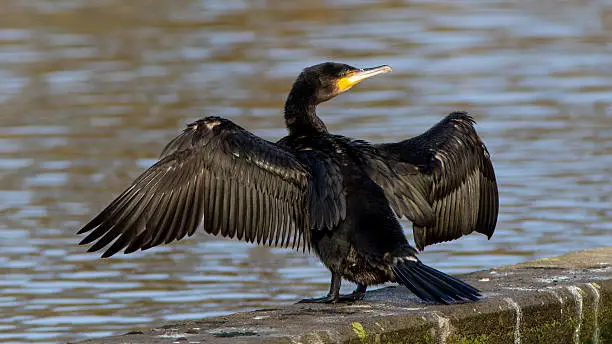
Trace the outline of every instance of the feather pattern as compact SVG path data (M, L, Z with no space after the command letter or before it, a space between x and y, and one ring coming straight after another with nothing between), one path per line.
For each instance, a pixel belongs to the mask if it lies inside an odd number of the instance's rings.
M202 222L207 233L269 245L289 246L305 249L310 246L310 223L332 227L339 221L339 216L324 215L319 218L311 216L308 204L317 203L309 199L314 184L309 167L300 162L293 153L280 146L257 137L228 120L217 117L208 117L191 124L163 150L160 160L141 175L121 194L97 216L78 232L88 234L80 243L85 244L94 243L88 251L96 251L107 247L102 257L108 257L124 249L128 252L145 249L193 235Z
M311 182L308 187L309 201L308 205L310 213L309 219L311 228L318 230L333 230L339 222L346 218L346 200L344 180L344 174L340 156L334 152L328 150L337 144L335 136L324 136L290 138L286 137L280 140L278 144L294 151L298 159L309 168L311 175Z
M358 140L354 140L350 143L354 149L352 151L356 156L354 157L368 176L383 189L385 196L396 213L399 217L405 216L418 225L426 225L433 221L434 213L425 193L427 180L420 175L417 168L408 164L399 164L391 165L385 156L382 155L378 148L364 141Z
M499 206L497 183L488 151L475 131L473 118L464 112L453 112L423 134L401 142L376 145L398 177L413 188L402 187L388 191L389 185L380 183L386 193L401 194L412 195L416 192L424 196L433 210L433 221L422 222L399 210L396 202L391 204L398 213L402 213L412 220L416 246L421 250L427 245L452 240L476 231L491 237L495 228ZM382 174L388 173L384 168Z

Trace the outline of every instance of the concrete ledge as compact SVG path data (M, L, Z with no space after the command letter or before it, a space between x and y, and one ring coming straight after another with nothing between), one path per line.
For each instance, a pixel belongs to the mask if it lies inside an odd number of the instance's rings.
M85 343L327 343L462 343L612 343L612 246L569 254L460 276L466 281L484 291L485 298L480 302L447 306L431 305L420 302L404 287L390 287L367 293L366 300L350 305L290 305L277 309L269 309L167 325L142 332L135 332L125 335L86 341Z

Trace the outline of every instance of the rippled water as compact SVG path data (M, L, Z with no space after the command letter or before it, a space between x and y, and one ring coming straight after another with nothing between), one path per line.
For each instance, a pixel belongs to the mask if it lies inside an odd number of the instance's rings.
M272 141L285 134L280 109L293 80L302 67L325 60L338 60L361 66L390 64L395 72L366 82L320 108L320 113L332 131L376 141L396 140L420 133L453 109L472 111L479 123L478 130L490 149L499 180L501 211L498 227L491 242L479 235L428 248L421 258L428 263L451 273L465 272L612 243L612 64L612 1L387 1L226 1L3 0L0 19L0 342L56 342L119 333L167 321L191 319L291 303L302 297L326 294L330 275L316 258L286 250L263 248L204 235L142 253L102 260L77 245L76 231L155 160L165 143L188 122L206 114L220 114Z

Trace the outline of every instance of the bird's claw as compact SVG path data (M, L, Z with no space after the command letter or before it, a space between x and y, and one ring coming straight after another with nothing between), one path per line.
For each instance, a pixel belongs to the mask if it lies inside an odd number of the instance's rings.
M336 303L348 303L363 300L365 296L365 292L356 291L350 294L340 295L334 296L328 295L324 297L302 299L296 303L323 303L327 304Z
M365 292L361 292L355 291L354 292L350 294L340 295L337 301L338 302L354 302L363 300L365 296Z
M339 300L338 296L332 296L328 295L328 296L316 298L309 298L303 299L297 302L298 303L324 303L326 304L335 303Z

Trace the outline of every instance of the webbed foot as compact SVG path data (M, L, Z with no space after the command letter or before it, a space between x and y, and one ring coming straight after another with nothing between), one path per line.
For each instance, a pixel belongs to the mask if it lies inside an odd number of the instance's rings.
M327 296L323 297L302 299L296 303L321 303L328 304L341 302L344 303L348 303L362 300L364 299L367 287L366 285L358 283L356 289L352 293L343 295L339 295L340 286L341 282L341 275L332 271L332 276L330 288L330 291Z
M323 303L327 304L334 303L338 302L339 300L338 296L326 295L328 296L316 298L309 298L303 299L297 302L298 303Z
M347 303L359 301L364 299L367 287L366 285L358 284L357 288L350 294L341 295L335 294L329 294L325 297L304 299L299 301L298 303L327 303L325 304L334 303Z
M357 290L349 294L341 295L340 295L337 301L338 302L354 302L363 300L365 296L365 291L362 292Z

